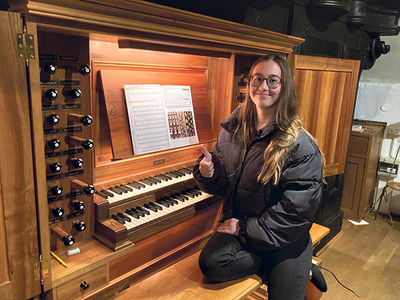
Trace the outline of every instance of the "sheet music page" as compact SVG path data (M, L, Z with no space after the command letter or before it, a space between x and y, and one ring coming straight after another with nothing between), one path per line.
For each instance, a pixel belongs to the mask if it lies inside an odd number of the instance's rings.
M190 86L171 86L149 85L125 85L124 88L132 142L134 151L134 154L141 154L198 143L198 138L196 128Z

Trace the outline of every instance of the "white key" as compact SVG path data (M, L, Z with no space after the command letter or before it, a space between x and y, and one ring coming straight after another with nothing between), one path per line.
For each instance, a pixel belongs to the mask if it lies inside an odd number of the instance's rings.
M150 192L156 191L162 188L169 187L175 184L180 183L191 180L193 178L192 174L187 174L177 178L171 178L173 179L167 181L163 181L160 183L154 184L150 186L142 182L141 183L145 184L145 187L140 189L132 188L134 190L120 195L110 190L106 190L114 195L114 197L108 197L107 201L108 200L110 204L114 204L115 203L129 198L138 197Z
M164 209L154 212L144 207L142 208L150 212L150 214L135 220L138 224L135 222L126 222L125 225L127 227L128 231L137 227L143 225L159 218L167 216L172 215L185 208L189 207L210 197L212 195L202 192L202 194L193 198L189 197L189 200L182 202L178 200L179 203L169 207L165 207L160 204ZM174 197L169 197L172 198Z

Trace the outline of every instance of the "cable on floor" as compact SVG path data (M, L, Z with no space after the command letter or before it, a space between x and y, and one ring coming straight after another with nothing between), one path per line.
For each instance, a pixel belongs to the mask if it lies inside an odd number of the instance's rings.
M333 272L328 269L325 268L321 266L319 266L319 268L324 270L328 272L333 275L333 276L340 285L351 292L356 296L359 298L360 298L359 295L357 295L354 291L342 284Z

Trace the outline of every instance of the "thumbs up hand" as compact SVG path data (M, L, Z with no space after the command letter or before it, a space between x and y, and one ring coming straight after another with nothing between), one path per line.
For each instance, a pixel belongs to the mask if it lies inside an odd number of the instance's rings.
M200 149L203 153L204 154L204 158L200 161L199 168L199 170L202 176L207 178L211 178L213 176L214 172L214 165L212 162L212 156L203 145L200 145Z

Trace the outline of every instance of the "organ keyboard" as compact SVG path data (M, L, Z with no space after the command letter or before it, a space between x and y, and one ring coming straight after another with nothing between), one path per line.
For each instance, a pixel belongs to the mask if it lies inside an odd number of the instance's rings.
M216 201L216 197L199 190L194 181L192 175L193 167L188 167L149 177L114 186L107 189L102 189L95 193L95 218L96 224L95 237L99 239L108 246L115 250L128 245L132 242L136 242L189 218L195 213L197 207L202 207ZM110 237L110 230L116 232Z

